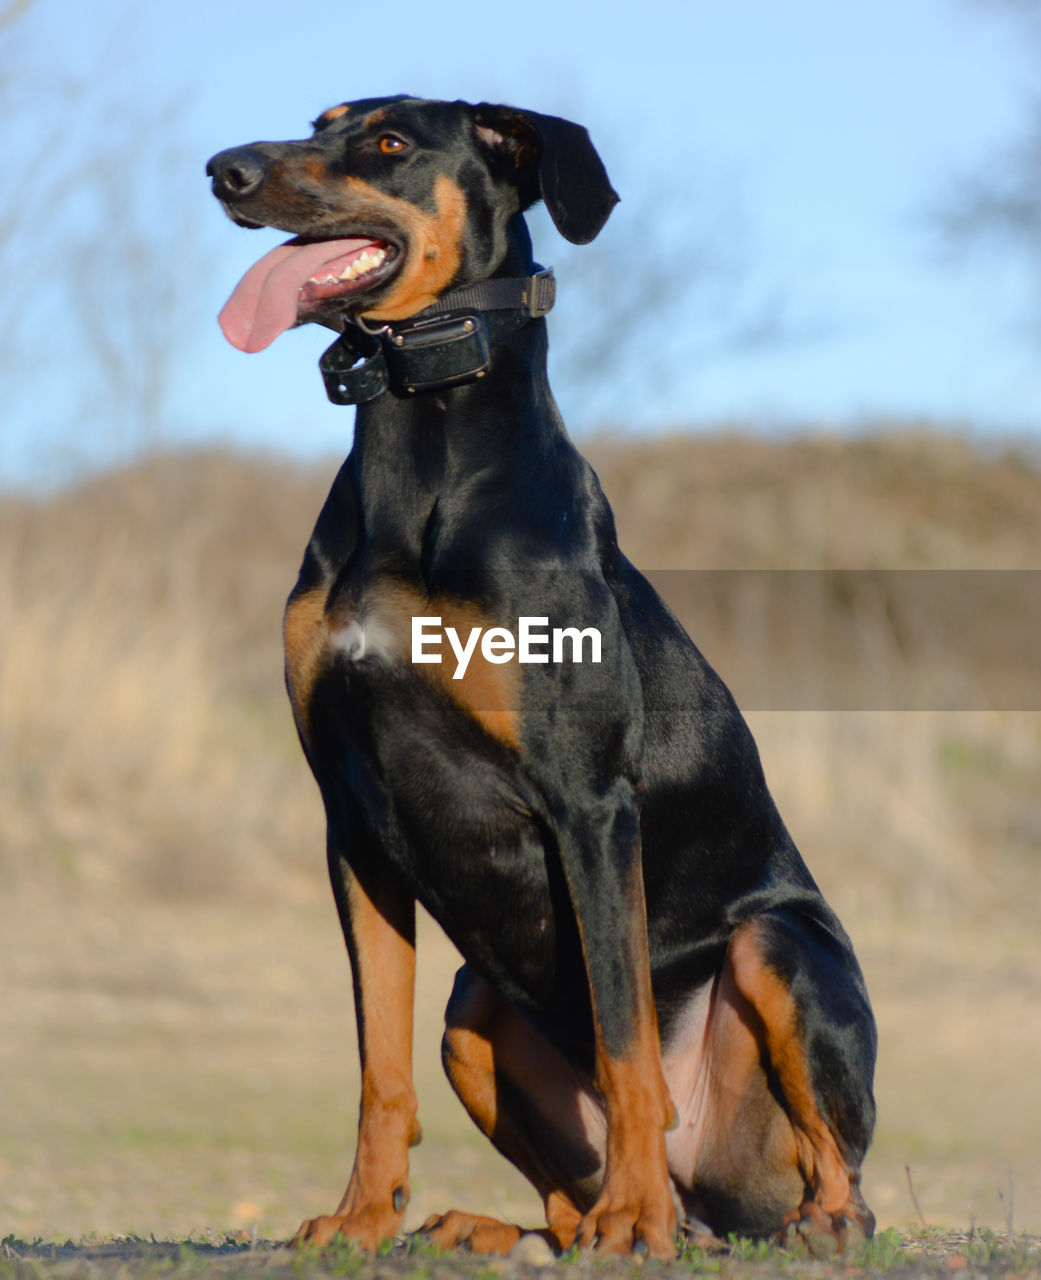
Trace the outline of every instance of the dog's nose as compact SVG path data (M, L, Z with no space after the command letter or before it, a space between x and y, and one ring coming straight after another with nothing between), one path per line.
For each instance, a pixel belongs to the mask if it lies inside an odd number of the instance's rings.
M206 172L213 180L213 191L215 196L225 201L238 201L254 194L265 182L269 172L270 162L263 153L253 147L241 147L227 150L217 154L207 163Z

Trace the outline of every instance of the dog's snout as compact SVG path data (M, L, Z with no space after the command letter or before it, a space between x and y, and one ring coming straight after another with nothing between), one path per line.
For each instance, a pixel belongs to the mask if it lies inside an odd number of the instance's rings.
M268 176L270 165L268 158L260 151L250 146L227 150L217 154L208 162L206 172L213 180L213 192L221 200L238 201L251 196L262 187Z

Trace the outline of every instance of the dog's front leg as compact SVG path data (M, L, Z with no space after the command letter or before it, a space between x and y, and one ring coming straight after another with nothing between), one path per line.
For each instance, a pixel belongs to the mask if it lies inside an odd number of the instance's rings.
M604 1180L600 1196L578 1225L576 1242L609 1253L647 1252L658 1257L675 1257L676 1217L666 1161L665 1132L676 1114L662 1073L660 1043L651 986L638 811L634 788L626 779L617 778L588 809L570 810L561 837L561 856L579 928L592 1002L596 1043L595 1082L606 1108L607 1134Z
M361 1066L361 1096L357 1148L348 1187L335 1213L304 1222L293 1242L326 1245L339 1234L373 1251L400 1229L410 1194L408 1149L421 1139L412 1077L412 1046L415 958L415 911L413 899L383 877L358 878L330 842L330 872L352 966Z

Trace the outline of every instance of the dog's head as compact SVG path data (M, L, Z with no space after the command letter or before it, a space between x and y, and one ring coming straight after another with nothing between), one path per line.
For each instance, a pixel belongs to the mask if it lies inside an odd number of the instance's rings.
M267 254L248 271L221 313L221 325L230 342L244 351L260 351L288 327L310 321L330 322L348 312L376 321L402 320L430 305L448 289L492 276L506 258L509 222L541 197L560 233L574 243L586 243L597 236L618 198L584 127L559 118L503 106L426 101L404 96L345 103L328 109L315 122L312 137L300 141L254 143L220 152L207 165L215 194L235 223L245 227L272 226L292 233L294 238Z

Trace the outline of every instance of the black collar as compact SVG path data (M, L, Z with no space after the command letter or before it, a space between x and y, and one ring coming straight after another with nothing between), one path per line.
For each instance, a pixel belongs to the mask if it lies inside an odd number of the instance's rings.
M524 278L494 278L454 290L406 320L370 328L361 317L348 317L344 332L323 354L318 364L331 402L342 405L366 403L388 390L402 398L483 378L491 366L492 348L532 319L545 315L555 301L555 280L551 267Z

